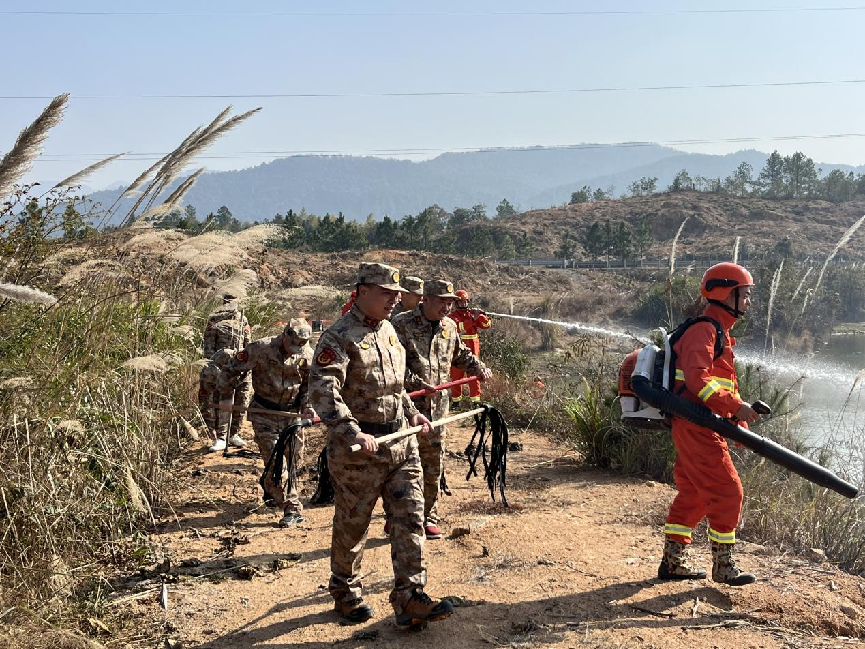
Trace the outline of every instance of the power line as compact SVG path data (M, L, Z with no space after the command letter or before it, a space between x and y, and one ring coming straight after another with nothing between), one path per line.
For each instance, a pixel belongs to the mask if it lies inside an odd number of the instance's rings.
M653 91L715 90L775 87L798 87L840 85L856 85L865 83L865 79L841 79L839 80L817 80L745 82L687 85L670 85L619 87L600 87L545 89L517 89L462 91L412 91L369 93L287 93L205 94L73 94L70 98L86 100L105 99L294 99L317 98L364 98L387 97L426 97L441 96L446 97L559 94L598 93ZM0 100L51 100L55 95L0 95Z
M0 15L46 16L138 17L142 16L191 17L314 17L432 17L539 16L557 17L562 16L623 16L632 15L645 16L682 15L753 14L797 13L815 12L848 12L865 10L865 6L834 6L828 7L725 8L664 10L617 10L505 11L421 11L346 12L252 11L239 11L223 12L201 11L164 12L150 11L87 11L65 10L14 10L0 11Z
M195 160L205 160L244 159L304 155L333 156L346 155L425 155L445 153L494 152L506 151L531 153L540 151L646 147L651 146L692 146L729 143L738 144L807 140L817 140L859 138L865 138L865 133L836 133L832 134L806 134L794 135L688 139L650 142L646 141L544 145L526 147L496 146L489 147L413 148L374 149L292 150L242 151L219 154L197 156ZM113 154L109 153L60 153L58 154L43 154L35 162L64 162L98 160ZM168 152L151 152L137 153L133 152L122 159L128 161L154 161L162 158Z

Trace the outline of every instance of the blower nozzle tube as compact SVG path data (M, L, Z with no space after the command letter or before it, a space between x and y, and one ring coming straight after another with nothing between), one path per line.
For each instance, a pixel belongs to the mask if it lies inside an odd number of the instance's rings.
M850 483L842 479L826 468L764 437L754 433L714 413L706 407L684 399L663 388L655 387L644 375L633 373L631 380L632 389L639 398L662 411L680 416L698 425L709 429L724 437L740 443L759 455L820 486L828 488L848 498L855 498L858 494L858 489Z

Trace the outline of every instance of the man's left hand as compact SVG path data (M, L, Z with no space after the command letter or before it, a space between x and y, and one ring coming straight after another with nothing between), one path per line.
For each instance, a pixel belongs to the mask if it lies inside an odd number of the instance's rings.
M429 434L432 430L431 423L427 417L419 413L409 419L409 423L413 426L424 426L420 432L420 434L424 435Z
M317 413L310 407L305 408L302 413L302 418L305 419L313 420L317 418Z

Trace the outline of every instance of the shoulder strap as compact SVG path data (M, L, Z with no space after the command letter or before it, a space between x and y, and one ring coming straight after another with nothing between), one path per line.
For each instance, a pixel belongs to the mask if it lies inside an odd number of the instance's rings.
M715 346L714 359L717 360L723 352L725 339L723 330L721 324L713 318L706 316L697 316L699 317L690 318L686 320L681 324L669 335L669 339L671 348L682 336L689 327L700 322L709 322L713 324L715 328Z

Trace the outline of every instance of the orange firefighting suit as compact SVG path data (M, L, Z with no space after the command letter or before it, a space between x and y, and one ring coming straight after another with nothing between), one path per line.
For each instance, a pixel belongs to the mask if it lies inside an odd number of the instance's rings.
M672 417L672 435L678 454L674 468L674 476L678 492L670 508L664 531L672 540L688 544L691 540L693 530L704 516L709 520L709 539L721 543L734 543L743 500L743 489L729 452L726 440L716 433L680 417ZM690 326L674 346L677 355L675 391L684 398L706 406L722 417L732 417L744 403L739 394L732 347L736 341L729 336L729 329L735 322L735 318L718 305L710 304L702 314L717 321L723 330L725 339L721 356L714 360L717 331L712 322L699 322Z
M492 323L489 317L482 313L475 315L468 309L457 309L448 316L456 322L461 338L469 349L476 357L480 357L480 344L478 330L489 329ZM481 389L479 380L468 383L470 401L480 402ZM451 388L451 397L454 402L459 402L462 398L462 385ZM450 374L453 381L465 377L464 371L451 366Z

